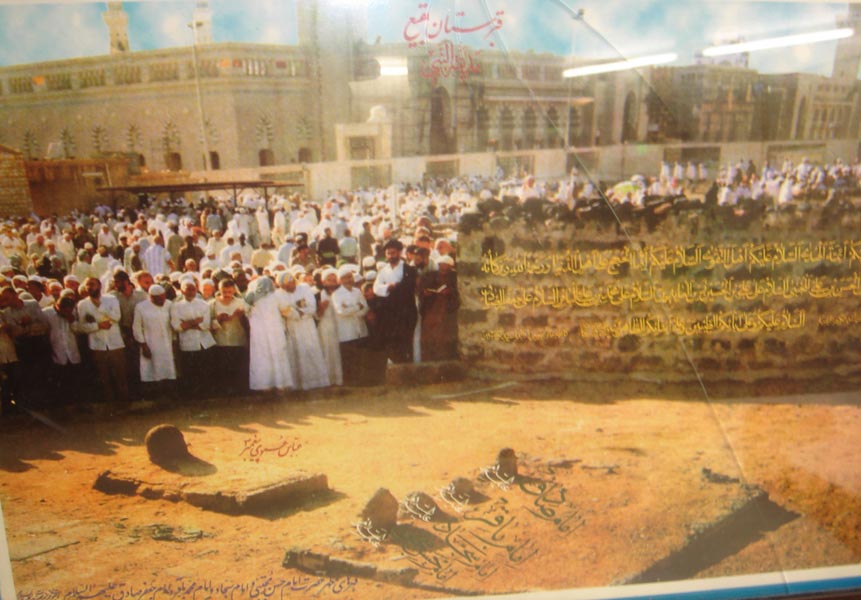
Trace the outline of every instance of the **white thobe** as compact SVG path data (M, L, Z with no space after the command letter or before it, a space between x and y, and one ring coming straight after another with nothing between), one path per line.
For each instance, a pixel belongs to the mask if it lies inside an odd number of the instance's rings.
M305 390L329 386L330 382L328 370L325 363L315 322L314 316L316 312L316 301L313 291L309 285L300 282L293 293L285 293L292 309L287 316L287 332L291 355L294 359L293 364L293 371L297 386L301 389Z
M338 331L337 317L332 305L333 297L324 289L319 297L321 302L329 302L322 315L318 319L318 333L321 347L330 382L335 385L343 385L343 378Z
M54 363L60 365L75 364L79 364L81 360L76 338L76 327L60 316L53 306L43 308L43 315L49 327L49 337L52 349L52 359Z
M268 212L264 209L261 209L256 212L256 217L259 236L259 244L271 242L271 231Z
M208 303L201 298L197 297L190 302L183 297L172 304L170 311L171 325L178 335L181 350L187 352L211 348L216 343L211 331L211 311ZM182 322L196 319L201 318L202 320L197 329L182 329Z
M176 379L176 372L173 349L173 334L170 323L171 309L171 302L167 300L161 308L154 304L148 299L136 305L133 323L133 334L136 341L140 344L147 344L151 353L151 358L146 358L141 352L140 357L140 376L142 382L151 382Z
M334 308L337 319L338 338L340 342L345 342L366 337L368 332L364 317L369 309L361 290L355 287L349 290L342 286L333 293L331 308Z
M257 301L251 308L249 313L250 335L250 372L249 387L253 390L286 389L294 387L294 383L288 353L287 337L283 325L281 311L289 306L282 295L271 293Z
M94 351L118 350L124 347L119 325L121 313L118 299L113 296L100 296L98 307L89 296L78 303L79 331L88 335L89 348ZM111 326L107 329L101 329L98 324L105 321L111 321Z
M159 244L153 243L143 252L141 256L145 269L154 276L170 273L170 264L169 266L170 255L166 248Z
M384 267L381 268L373 285L374 294L379 297L388 297L389 293L388 285L400 283L403 279L404 269L404 263L402 260L394 267L387 263Z

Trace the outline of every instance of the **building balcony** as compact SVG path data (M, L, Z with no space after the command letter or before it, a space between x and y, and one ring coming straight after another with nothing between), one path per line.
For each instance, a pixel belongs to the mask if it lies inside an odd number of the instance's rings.
M309 77L309 67L304 51L297 47L231 43L200 45L197 49L197 75L194 68L192 47L186 47L38 63L0 68L0 97L76 91L164 82L217 78L292 79Z

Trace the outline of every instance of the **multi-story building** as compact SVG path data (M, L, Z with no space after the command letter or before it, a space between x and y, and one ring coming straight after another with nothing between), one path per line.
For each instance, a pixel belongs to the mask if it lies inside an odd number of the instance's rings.
M644 92L648 87L636 73L613 73L575 81L563 78L562 71L577 61L549 54L506 52L486 47L478 49L448 41L411 47L408 43L366 44L361 11L314 0L297 1L298 44L294 46L211 42L211 13L206 2L198 2L189 25L193 42L188 47L134 52L128 48L128 17L119 2L109 2L104 18L110 33L110 55L37 63L0 68L0 142L19 149L28 158L92 157L109 152L131 153L150 170L192 170L246 167L334 160L339 157L335 125L365 122L372 108L381 106L393 132L387 152L399 156L557 147L640 139L645 134ZM372 157L376 149L358 137L348 143L347 158Z
M858 79L858 70L861 63L861 5L852 4L846 17L838 25L855 28L855 35L838 42L831 76L796 73L778 74L761 74L747 67L747 55L740 55L733 60L705 62L689 66L656 68L652 75L653 92L646 98L650 122L649 135L655 142L669 139L709 142L846 139L860 137L859 120L861 114L861 89Z

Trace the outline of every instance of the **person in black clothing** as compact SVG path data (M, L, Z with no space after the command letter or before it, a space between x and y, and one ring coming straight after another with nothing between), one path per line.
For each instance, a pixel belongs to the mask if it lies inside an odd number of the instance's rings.
M397 240L389 240L385 245L384 251L388 264L381 269L374 284L374 293L381 301L378 316L378 325L383 346L389 359L399 363L411 362L413 357L413 337L418 316L415 293L418 275L415 267L409 265L401 259L403 244Z
M317 244L317 251L319 258L320 265L336 266L340 250L338 240L333 237L331 229L327 227L324 231L324 237L319 240Z

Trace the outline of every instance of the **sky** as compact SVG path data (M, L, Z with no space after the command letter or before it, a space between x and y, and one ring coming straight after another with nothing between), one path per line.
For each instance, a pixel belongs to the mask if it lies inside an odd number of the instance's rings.
M667 52L678 53L677 65L692 64L696 52L710 44L741 37L749 40L835 28L836 17L847 14L848 2L788 2L721 0L508 0L320 0L330 2L337 12L340 5L357 6L367 17L367 41L402 42L410 19L416 19L426 10L434 20L448 16L473 32L448 34L475 48L544 52L587 59L628 58ZM106 3L71 0L17 2L0 0L0 66L107 54L109 46L106 26L102 18ZM214 41L293 44L297 41L295 9L297 0L210 0ZM192 31L188 28L195 1L149 0L122 3L129 16L129 42L133 51L192 45ZM830 74L836 42L826 42L750 54L750 66L762 72L802 72ZM500 19L497 31L479 27L494 18ZM572 18L570 10L584 10L583 21Z

